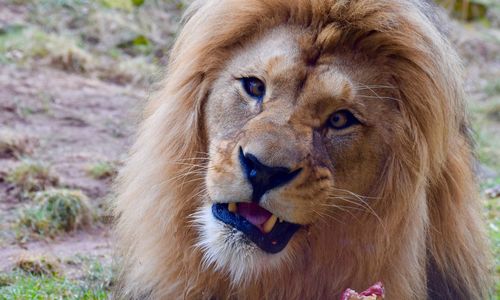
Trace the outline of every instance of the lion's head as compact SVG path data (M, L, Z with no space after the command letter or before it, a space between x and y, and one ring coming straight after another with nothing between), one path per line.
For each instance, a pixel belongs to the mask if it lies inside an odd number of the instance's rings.
M400 144L394 140L403 135L404 121L398 109L399 94L387 65L387 60L340 48L322 53L321 33L291 26L275 28L249 39L235 48L234 54L220 72L212 87L204 108L207 138L208 160L206 175L207 200L199 215L201 236L200 241L214 265L227 266L238 280L249 279L293 254L291 250L307 243L307 233L331 232L330 226L338 227L344 213L352 219L349 210L360 210L379 217L374 208L381 177L392 157L391 145ZM329 27L329 34L339 37L343 30ZM370 42L365 38L354 43Z
M116 209L119 219L117 226L124 263L121 296L160 298L182 297L197 298L335 298L347 287L362 289L379 280L384 281L389 299L420 299L426 296L483 297L486 284L486 254L474 190L471 167L472 161L460 79L460 68L453 50L435 23L436 17L427 3L408 1L354 1L216 0L195 2L187 12L185 25L173 50L164 88L149 105L132 156L121 176L121 187ZM439 290L426 283L431 276Z

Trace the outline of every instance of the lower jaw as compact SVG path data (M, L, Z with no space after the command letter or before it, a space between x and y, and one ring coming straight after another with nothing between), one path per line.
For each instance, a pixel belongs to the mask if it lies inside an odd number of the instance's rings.
M222 203L212 204L212 213L215 218L224 223L244 233L247 238L255 244L262 250L267 253L274 254L283 250L287 245L293 236L301 226L297 224L290 223L285 221L275 225L273 229L268 233L264 233L258 228L240 215L233 213L228 210L228 204Z

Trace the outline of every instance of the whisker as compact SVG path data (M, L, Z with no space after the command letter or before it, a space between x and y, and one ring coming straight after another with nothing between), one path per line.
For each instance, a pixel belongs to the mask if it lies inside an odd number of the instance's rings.
M356 205L355 207L351 206L334 204L328 203L324 203L320 205L331 208L337 208L341 210L346 212L350 209L355 210L362 212L367 212L366 207L354 201L355 202L352 202L346 198L340 197L331 197L328 199L332 199L343 200L346 202L351 203Z
M349 190L335 187L331 187L332 190L338 191L345 192L356 197L356 198L360 197L368 199L380 199L380 197L376 197L363 195L357 194Z
M361 86L364 88L360 88L356 86L354 89L355 91L371 89L384 89L382 88L389 89L396 89L398 88L392 85L368 85L358 82L356 82L356 84Z
M357 200L361 202L359 203L355 201L348 200L344 198L340 198L341 200L354 204L354 203L361 204L367 209L368 209L368 212L372 214L383 228L384 232L387 232L385 225L380 217L376 212L363 197L355 193L348 190L341 189L337 188L334 188L334 189L346 192L355 197L356 201Z
M400 102L402 102L402 100L397 98L392 97L380 96L375 96L361 95L357 95L357 97L364 98L373 99L388 100L392 100Z
M372 98L377 98L383 100L388 99L397 101L401 102L401 99L399 99L391 97L383 97L378 94L374 89L383 88L396 88L392 86L386 86L378 85L380 86L375 85L369 86L358 82L357 84L358 84L364 87L364 89L355 89L356 91L367 90L368 90L374 94L375 96L362 95L358 95L359 97Z
M340 224L345 225L345 223L340 220L333 215L331 215L326 212L322 212L313 208L312 210L318 217L319 222L326 224L327 223L327 219L330 219L340 223Z
M195 157L191 157L181 158L175 161L178 161L192 160L196 160L209 159L208 155L207 157L201 157L193 156Z

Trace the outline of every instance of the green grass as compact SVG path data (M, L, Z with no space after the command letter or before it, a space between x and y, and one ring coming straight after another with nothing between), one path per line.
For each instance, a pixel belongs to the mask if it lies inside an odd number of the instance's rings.
M481 100L470 101L469 104L471 112L473 129L474 131L474 138L477 145L476 149L479 160L483 164L497 172L500 172L500 90L497 90L498 81L494 80L490 80L484 88L484 91L487 96L486 100L481 101Z
M482 193L487 189L500 186L500 86L500 82L496 79L486 81L483 91L486 97L481 100L470 101L469 104L472 118L472 122L476 144L476 152L480 162L485 167L489 169L489 176L481 180L480 185ZM487 228L494 258L495 286L494 295L500 295L500 198L487 199L485 194L484 209L487 224Z
M18 273L10 276L14 283L6 286L0 289L0 299L20 299L107 299L107 292L102 290L85 290L78 282L59 277L39 277Z
M175 22L166 22L168 14L178 18L185 5L183 1L177 0L148 1L132 0L49 0L40 1L30 0L9 0L27 8L30 12L26 23L16 24L0 25L0 64L15 64L27 67L35 65L47 65L68 71L92 75L104 80L122 84L148 84L157 80L156 75L167 58L167 50L172 44L177 26Z
M27 65L33 62L33 60L42 60L60 68L69 71L83 72L92 67L92 56L78 45L78 41L71 37L48 33L34 26L28 26L17 25L4 28L3 35L0 31L0 62L6 63L13 62L23 65Z
M493 169L498 172L500 169L500 139L496 136L499 134L494 132L494 131L484 127L476 129L476 141L478 145L477 150L477 154L481 162L488 167Z
M119 9L127 11L132 11L134 7L134 4L132 0L100 0L99 2L104 6L108 8L109 8Z
M500 79L493 79L486 84L485 88L485 92L490 96L496 95L500 95Z
M468 21L477 20L487 20L487 10L492 9L498 8L499 4L496 0L436 0L437 3L441 5L447 9L452 16L456 18Z
M476 151L481 164L489 169L494 175L483 179L480 183L481 190L483 194L486 189L500 186L500 118L498 117L499 97L495 96L498 92L495 84L487 84L486 94L494 97L488 97L487 101L471 103L472 118L475 135L474 137L477 144ZM495 295L500 295L500 198L486 199L484 203L487 228L494 258L495 278Z
M81 271L76 278L69 278L57 273L43 273L39 275L23 271L18 268L11 272L7 273L0 273L0 300L15 299L23 300L28 299L72 299L95 300L108 299L111 288L113 284L113 271L110 265L104 265L94 258L80 255L77 255L65 262L67 266L77 267Z
M53 237L62 232L68 232L91 225L92 213L87 197L81 191L77 191L61 189L53 189L36 193L33 198L34 204L23 209L17 224L18 232L18 239L22 240L28 238L32 232L36 235L46 237Z
M0 273L0 300L6 300L17 299L21 300L28 299L70 299L95 300L108 299L111 286L112 278L111 268L103 267L99 262L93 262L82 279L72 279L57 275L51 276L44 275L38 276L18 270L11 273Z
M87 169L87 174L93 178L96 179L100 180L109 178L113 178L117 173L116 166L113 164L109 162L97 162L97 163L90 165Z

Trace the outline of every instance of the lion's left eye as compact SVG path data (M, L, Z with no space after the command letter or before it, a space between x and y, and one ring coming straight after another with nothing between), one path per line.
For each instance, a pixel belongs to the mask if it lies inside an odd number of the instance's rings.
M257 78L253 77L247 77L241 79L242 85L246 93L250 96L258 100L262 100L265 94L266 89L265 85L262 81Z
M331 128L338 130L347 128L353 125L361 123L359 121L350 111L346 110L340 110L336 112L335 112L329 117L328 124Z

